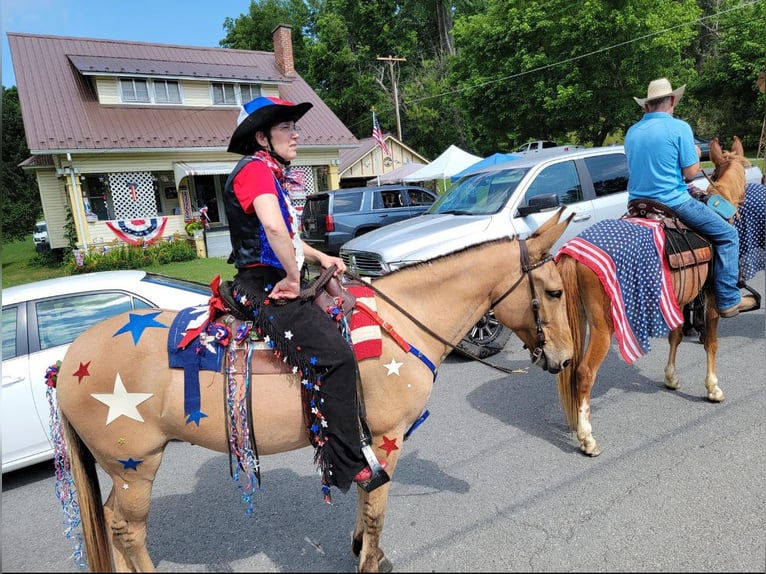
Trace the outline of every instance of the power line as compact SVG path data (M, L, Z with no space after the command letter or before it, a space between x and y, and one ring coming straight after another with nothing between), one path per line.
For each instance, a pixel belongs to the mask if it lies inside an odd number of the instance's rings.
M661 30L609 46L591 51L587 53L525 71L472 85L469 89L474 89L520 77L572 62L627 45L658 36L676 29L695 24L700 24L707 20L713 19L734 11L757 4L764 0L750 0L736 6L705 16ZM447 91L437 94L409 100L408 103L418 103L466 91L469 87Z

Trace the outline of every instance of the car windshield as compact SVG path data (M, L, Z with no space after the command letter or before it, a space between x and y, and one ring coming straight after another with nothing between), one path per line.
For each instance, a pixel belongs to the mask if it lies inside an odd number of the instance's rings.
M512 168L484 173L470 174L460 179L444 192L431 207L427 212L431 214L446 214L485 215L497 213L507 204L518 184L530 169L526 168Z
M44 223L37 223L35 226L35 230L34 228L35 233L41 233L46 232L46 224Z
M211 288L206 284L199 282L186 280L152 273L147 273L145 277L141 280L144 282L168 286L179 289L208 296L212 293Z

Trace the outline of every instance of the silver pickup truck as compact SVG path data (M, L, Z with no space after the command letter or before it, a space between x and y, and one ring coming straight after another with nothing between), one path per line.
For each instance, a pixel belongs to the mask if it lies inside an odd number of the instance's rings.
M575 215L564 235L553 247L554 251L585 228L601 220L621 218L627 208L628 165L622 145L569 151L565 153L530 157L491 166L462 178L450 187L423 215L378 229L349 241L340 248L340 255L351 272L364 276L379 276L409 264L431 259L475 243L510 235L526 237L548 220L554 210L562 205L568 206L564 216L573 211ZM512 333L496 321L490 311L462 340L458 350L483 358L501 351ZM748 182L762 183L762 173L758 167L748 168ZM697 186L705 190L709 182L701 173L696 182Z

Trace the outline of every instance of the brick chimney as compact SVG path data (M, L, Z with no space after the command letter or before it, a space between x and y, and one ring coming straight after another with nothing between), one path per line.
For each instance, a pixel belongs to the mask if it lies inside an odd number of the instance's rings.
M291 34L291 25L280 24L272 31L274 46L275 61L280 70L287 76L291 76L295 75L293 52Z

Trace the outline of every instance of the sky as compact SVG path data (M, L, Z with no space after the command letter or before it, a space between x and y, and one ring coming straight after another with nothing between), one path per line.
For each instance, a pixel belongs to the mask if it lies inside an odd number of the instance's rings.
M16 84L7 36L8 32L28 33L89 38L152 42L195 46L218 47L220 40L224 38L223 22L226 17L236 18L249 12L250 0L129 0L125 1L105 0L3 0L0 4L0 29L2 33L2 86L8 88Z

